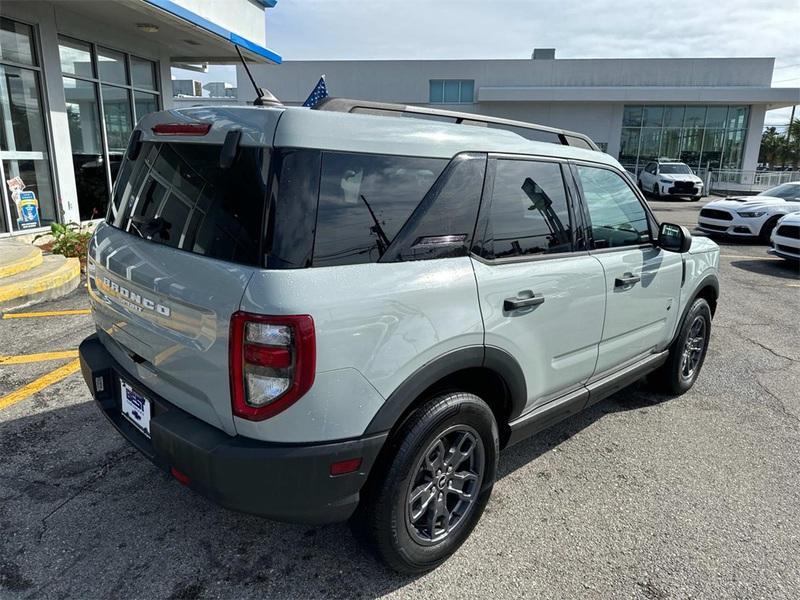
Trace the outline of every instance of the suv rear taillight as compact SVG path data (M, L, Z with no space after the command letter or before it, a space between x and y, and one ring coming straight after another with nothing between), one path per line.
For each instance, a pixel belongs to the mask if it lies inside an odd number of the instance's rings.
M245 419L257 421L269 418L288 408L310 389L314 381L316 366L315 330L312 317L308 315L282 316L268 316L237 312L231 317L230 348L231 396L234 415Z

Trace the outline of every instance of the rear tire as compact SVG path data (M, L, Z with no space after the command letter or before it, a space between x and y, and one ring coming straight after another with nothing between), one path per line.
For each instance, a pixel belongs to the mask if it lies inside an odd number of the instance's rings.
M681 395L691 388L699 375L707 352L711 328L711 311L708 302L703 298L696 298L683 320L679 333L669 350L669 356L666 362L652 375L651 380L656 390L671 395Z
M452 392L439 395L426 402L412 414L393 438L389 450L393 452L375 465L353 524L391 568L400 573L417 574L434 569L450 557L468 537L480 518L491 494L496 475L499 446L498 428L492 411L482 399L470 393Z

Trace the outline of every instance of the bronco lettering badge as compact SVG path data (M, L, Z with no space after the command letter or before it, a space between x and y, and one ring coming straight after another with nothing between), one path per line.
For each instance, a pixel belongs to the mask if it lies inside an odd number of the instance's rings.
M102 281L105 288L109 290L118 296L121 303L127 307L140 312L147 310L155 312L168 318L171 314L171 309L167 306L160 304L149 298L131 290L104 276Z

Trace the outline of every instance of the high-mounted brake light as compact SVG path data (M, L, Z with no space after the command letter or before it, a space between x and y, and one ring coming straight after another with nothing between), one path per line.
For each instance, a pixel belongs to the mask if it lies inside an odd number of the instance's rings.
M315 330L312 317L308 315L280 316L268 316L237 312L232 315L229 350L232 406L234 415L249 420L260 421L273 416L289 407L310 389L314 381L316 366Z
M202 136L207 134L211 127L211 123L179 123L169 124L163 123L152 126L153 133L157 135L174 135L197 136Z

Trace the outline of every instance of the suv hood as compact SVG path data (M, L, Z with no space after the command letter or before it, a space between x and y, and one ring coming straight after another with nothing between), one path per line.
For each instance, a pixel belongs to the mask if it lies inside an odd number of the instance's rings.
M674 182L682 182L686 181L694 183L702 183L702 179L696 175L690 174L659 174L658 177L659 179L668 180Z

